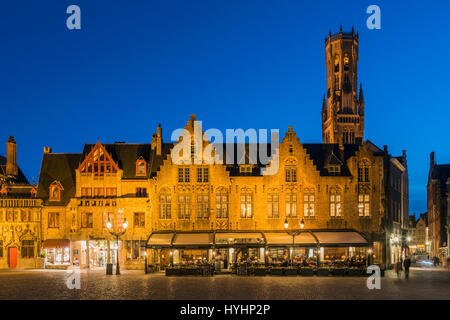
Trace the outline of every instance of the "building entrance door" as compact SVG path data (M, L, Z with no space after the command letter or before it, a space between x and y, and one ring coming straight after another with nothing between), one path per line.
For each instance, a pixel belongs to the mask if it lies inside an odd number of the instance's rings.
M10 268L14 268L17 267L17 248L15 247L10 247L8 250L8 260L9 266Z

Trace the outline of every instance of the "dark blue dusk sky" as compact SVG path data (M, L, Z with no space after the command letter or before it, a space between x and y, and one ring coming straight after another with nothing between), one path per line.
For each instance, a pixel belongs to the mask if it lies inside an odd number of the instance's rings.
M38 177L44 146L51 146L54 152L82 152L83 143L101 141L149 142L158 123L162 123L165 141L169 141L172 130L184 126L190 114L196 114L206 128L279 128L283 135L289 125L293 125L301 142L321 142L321 105L326 86L324 55L324 39L330 29L334 34L342 23L345 32L353 26L360 33L359 78L363 85L366 104L365 137L381 148L387 144L392 155L400 155L403 149L407 150L409 168L411 212L426 212L426 187L430 152L435 150L438 163L450 163L449 124L450 24L449 19L450 1L364 1L202 0L149 0L145 1L41 0L37 1L1 0L0 5L0 103L2 117L0 135L0 154L6 154L6 140L13 134L18 144L18 162L30 181ZM366 26L366 9L371 3L380 6L382 15L381 30L369 30ZM66 9L71 3L81 7L81 30L66 29Z

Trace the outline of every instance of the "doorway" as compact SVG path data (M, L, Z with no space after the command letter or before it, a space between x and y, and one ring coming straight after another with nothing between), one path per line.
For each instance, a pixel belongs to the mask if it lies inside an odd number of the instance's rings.
M14 268L17 267L17 248L15 247L12 247L8 248L8 263L10 268Z

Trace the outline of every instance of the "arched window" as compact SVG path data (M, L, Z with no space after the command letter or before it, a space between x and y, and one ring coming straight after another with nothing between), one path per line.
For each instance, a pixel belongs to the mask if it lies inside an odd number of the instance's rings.
M136 176L145 176L146 174L146 162L145 160L141 158L136 161Z
M52 183L49 188L49 200L54 201L60 201L61 197L61 192L63 189L60 183L56 181Z
M335 72L339 72L340 58L340 56L339 55L335 55L335 59L334 63L335 69L334 67L335 71Z
M349 55L350 54L346 53L344 55L344 70L347 71L348 71L349 67Z

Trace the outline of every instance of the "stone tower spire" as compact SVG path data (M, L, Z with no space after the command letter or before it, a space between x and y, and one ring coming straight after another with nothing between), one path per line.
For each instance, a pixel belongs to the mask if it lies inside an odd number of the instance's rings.
M347 144L356 142L359 137L362 141L364 137L364 100L361 87L358 98L358 75L357 71L358 61L358 50L359 36L355 33L353 27L351 33L343 32L341 27L340 32L334 35L330 33L325 40L325 47L326 51L325 58L327 73L327 83L326 106L322 106L322 119L323 143L340 143Z

